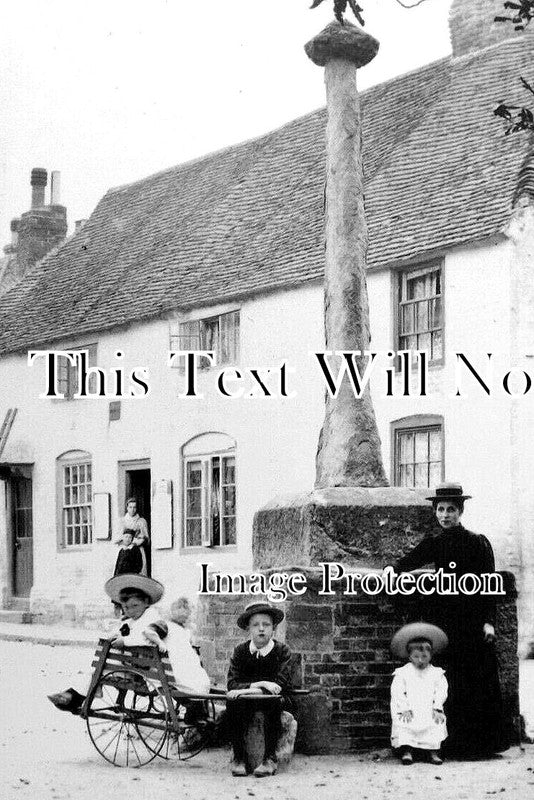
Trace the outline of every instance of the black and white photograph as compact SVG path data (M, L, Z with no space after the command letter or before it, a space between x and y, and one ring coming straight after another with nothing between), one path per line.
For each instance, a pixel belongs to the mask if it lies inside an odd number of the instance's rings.
M170 800L245 799L484 800L493 795L526 800L534 795L534 0L53 0L0 3L0 776L5 800Z

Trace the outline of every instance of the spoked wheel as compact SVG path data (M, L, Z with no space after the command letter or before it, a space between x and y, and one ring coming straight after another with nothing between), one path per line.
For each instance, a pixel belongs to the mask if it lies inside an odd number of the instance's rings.
M181 719L179 725L179 731L170 730L165 745L159 753L160 756L167 759L177 758L181 760L188 760L196 755L211 744L213 737L214 724L212 713L211 718L200 720L192 724L187 724Z
M90 738L98 752L108 761L116 766L140 767L150 762L160 753L167 739L169 718L168 710L164 700L158 693L156 683L144 677L141 673L128 669L124 669L106 673L99 681L87 715L87 726Z

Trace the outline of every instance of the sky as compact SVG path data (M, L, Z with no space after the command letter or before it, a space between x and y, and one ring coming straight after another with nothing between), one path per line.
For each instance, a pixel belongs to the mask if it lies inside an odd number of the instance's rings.
M30 174L32 166L61 171L61 202L67 206L70 232L76 219L87 218L108 188L131 182L174 165L264 133L325 104L323 70L307 59L302 46L333 19L332 0L310 11L310 0L71 0L0 0L0 248L10 241L9 221L30 208ZM451 0L428 0L408 11L392 0L359 0L364 7L366 30L380 40L380 50L374 61L359 72L359 86L363 89L449 54L448 14Z

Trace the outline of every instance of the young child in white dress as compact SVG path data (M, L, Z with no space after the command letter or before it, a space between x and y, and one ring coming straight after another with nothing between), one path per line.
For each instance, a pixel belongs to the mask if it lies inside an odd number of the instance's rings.
M151 642L158 645L160 649L167 652L172 666L176 687L181 691L193 694L208 694L210 687L210 678L202 667L198 653L191 644L191 634L187 624L191 615L191 608L187 597L182 597L172 603L170 611L170 619L167 623L168 632L166 638L160 637L154 630L147 635Z
M444 632L436 626L421 622L407 625L398 631L393 638L391 648L394 654L401 658L408 658L408 663L394 671L391 689L391 706L392 726L391 737L392 747L399 751L401 762L407 765L413 763L414 749L426 751L430 762L437 765L443 763L439 752L441 744L447 736L446 721L443 709L448 691L448 686L444 670L431 664L433 654L445 648L447 644L447 638Z

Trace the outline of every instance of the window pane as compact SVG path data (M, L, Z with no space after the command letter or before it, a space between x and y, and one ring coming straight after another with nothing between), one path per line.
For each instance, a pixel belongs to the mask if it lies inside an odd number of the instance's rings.
M442 312L442 307L441 298L437 297L430 302L430 317L429 321L432 328L439 327L441 326Z
M197 461L193 462L187 462L187 487L197 487L201 486L202 478L201 466L201 462Z
M432 351L431 358L435 360L441 359L443 357L442 338L442 330L438 330L433 332L432 337Z
M406 464L412 462L414 455L414 435L412 432L398 433L400 448L399 447L400 455L400 464Z
M441 482L442 478L442 469L441 462L437 462L435 463L431 463L429 467L429 486L434 487Z
M235 363L238 359L238 348L237 348L239 324L239 312L233 312L221 315L219 318L220 342L219 351L219 363Z
M220 544L224 544L224 542L221 542L221 518L218 509L216 513L214 512L211 519L211 541L213 546L219 546Z
M428 464L416 464L414 472L414 488L421 488L428 487Z
M438 430L431 430L429 433L429 457L431 461L441 461L441 432Z
M229 486L224 488L223 493L223 514L226 516L235 514L235 487Z
M415 307L416 311L416 330L420 331L424 331L428 330L429 325L428 316L428 304L427 300L422 302L418 302Z
M428 461L428 432L426 431L424 432L419 432L415 434L415 463L422 463Z
M431 352L431 333L426 333L424 334L420 334L418 338L418 344L417 349L421 351L427 350L430 356Z
M223 540L226 545L231 545L236 543L236 526L234 516L229 518L223 518Z
M235 457L226 457L223 461L223 484L235 484Z
M207 320L201 320L201 349L208 350L214 350L216 353L218 349L219 333L219 317Z
M188 489L187 494L186 513L187 517L200 517L202 513L201 500L201 489Z
M186 540L187 546L201 546L201 519L188 519L186 522Z
M407 464L405 467L405 482L403 485L410 488L414 487L414 471L413 464Z
M401 334L407 334L413 332L415 329L415 320L414 316L415 312L415 308L413 304L409 304L402 307L401 316Z

